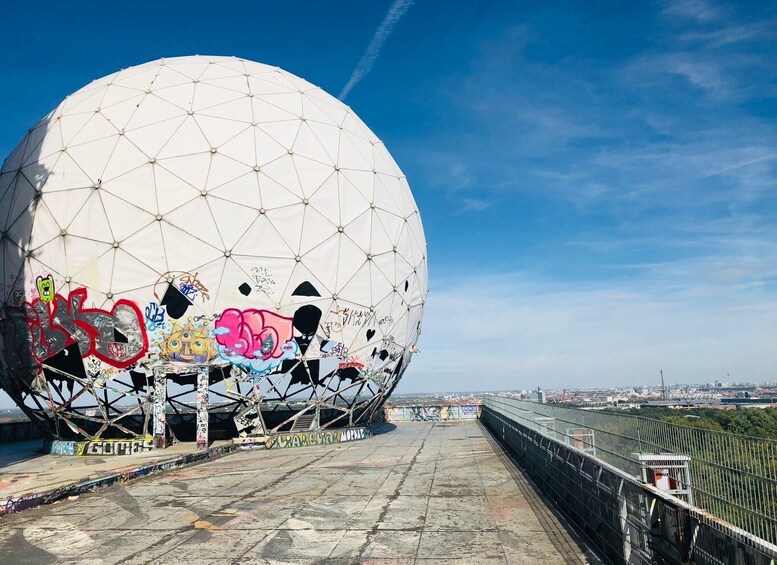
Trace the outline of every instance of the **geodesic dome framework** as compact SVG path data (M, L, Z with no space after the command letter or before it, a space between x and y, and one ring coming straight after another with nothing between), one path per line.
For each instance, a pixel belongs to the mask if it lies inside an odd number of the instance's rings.
M208 367L212 411L228 418L233 431L353 424L367 421L389 395L404 372L419 335L427 291L426 244L419 214L406 179L380 140L345 105L315 86L280 69L234 57L192 57L158 60L109 75L70 95L26 135L0 169L1 295L4 303L2 386L31 417L50 424L60 433L89 437L144 435L148 431L154 368L168 374L167 409L185 416L194 410L195 367Z

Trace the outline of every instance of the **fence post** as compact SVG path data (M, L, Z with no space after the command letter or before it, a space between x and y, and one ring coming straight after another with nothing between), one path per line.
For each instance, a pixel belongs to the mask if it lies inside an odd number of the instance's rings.
M618 507L618 511L621 531L623 538L623 556L626 563L630 563L631 551L632 547L630 530L628 520L628 511L626 498L623 492L624 480L620 479L617 493Z
M640 418L639 416L635 416L636 427L636 431L637 439L638 443L639 453L643 453L642 444L641 439L639 421L640 423Z

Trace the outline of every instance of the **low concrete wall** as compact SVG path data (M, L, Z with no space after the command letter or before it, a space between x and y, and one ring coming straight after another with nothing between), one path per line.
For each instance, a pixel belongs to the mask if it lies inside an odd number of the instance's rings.
M414 405L388 406L384 407L385 422L393 422L432 421L463 420L472 420L477 419L483 406L479 404L465 404L459 405L447 404L440 404L438 405Z
M42 430L31 421L28 420L24 421L0 422L0 443L6 443L26 441L38 439L44 439L46 436Z
M55 440L45 442L43 451L55 455L80 456L110 456L129 455L154 449L153 437L148 436L144 438L128 439L111 439L87 441L77 441Z

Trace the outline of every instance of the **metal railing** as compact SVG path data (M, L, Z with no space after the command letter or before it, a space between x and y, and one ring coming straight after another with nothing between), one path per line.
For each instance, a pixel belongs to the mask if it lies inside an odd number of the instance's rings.
M609 561L616 563L640 564L655 563L689 563L723 565L774 565L777 558L777 546L648 484L630 472L604 460L608 458L628 462L632 469L635 463L626 448L621 449L609 442L613 438L627 436L624 429L603 426L602 421L596 422L600 431L593 427L594 422L573 422L559 418L561 414L552 416L543 414L540 418L555 418L555 426L548 420L534 422L535 412L523 409L522 402L500 397L486 396L481 420L515 455L519 464L560 510L582 529L593 543ZM566 442L564 434L558 432L559 422L595 430L596 457ZM575 443L586 435L576 432Z
M639 416L617 414L522 401L503 397L488 396L490 403L499 403L516 418L553 438L563 441L570 435L567 430L580 428L592 430L595 441L596 456L634 476L641 477L641 465L636 454L651 454L672 453L690 456L691 485L680 485L693 489L693 504L771 543L777 543L777 441L673 424ZM583 435L574 437L578 444L586 441Z

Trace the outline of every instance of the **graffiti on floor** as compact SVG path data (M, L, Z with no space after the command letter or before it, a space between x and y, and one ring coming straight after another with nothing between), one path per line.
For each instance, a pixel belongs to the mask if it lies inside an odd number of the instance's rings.
M171 460L140 466L121 473L114 473L95 479L91 479L61 488L57 488L48 491L15 497L0 498L0 516L7 515L46 504L50 504L69 497L77 496L119 483L124 483L155 473L182 467L198 461L215 460L237 450L237 446L222 446L194 453L189 453Z
M370 432L368 428L364 427L357 427L340 430L309 432L282 433L269 438L265 444L266 449L280 448L301 447L321 445L327 445L364 439L370 436Z

